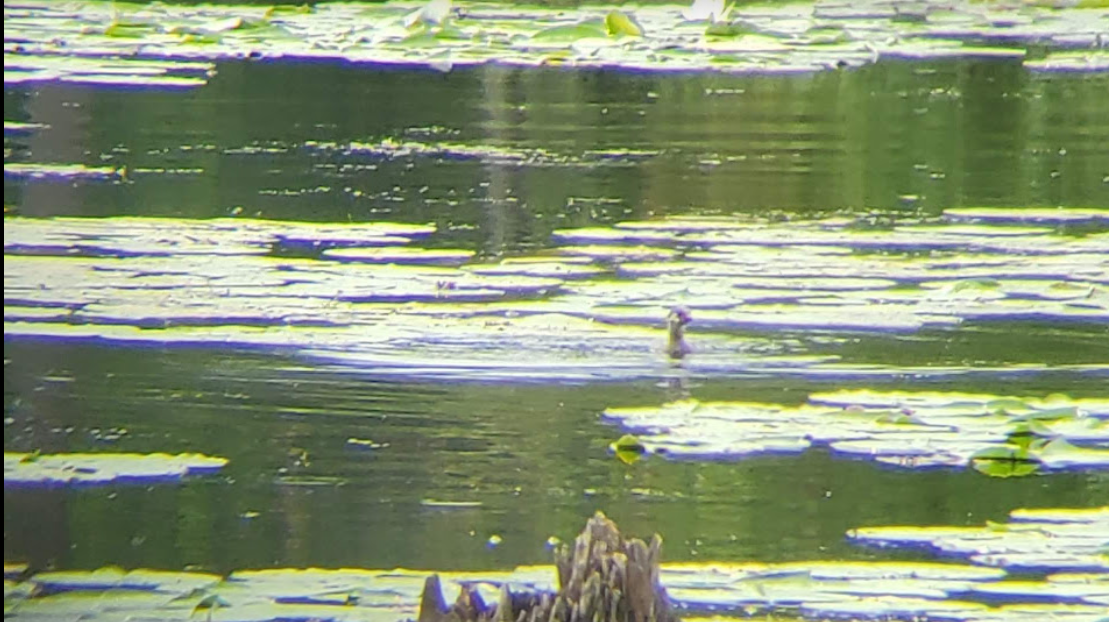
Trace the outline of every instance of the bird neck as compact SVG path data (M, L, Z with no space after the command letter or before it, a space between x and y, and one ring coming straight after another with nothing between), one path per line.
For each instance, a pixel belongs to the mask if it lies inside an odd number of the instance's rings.
M684 341L684 327L679 320L671 320L669 323L669 337L668 350L672 356L680 356L684 354L687 346Z
M671 342L681 341L684 336L684 328L681 322L677 320L673 320L669 322L669 336Z

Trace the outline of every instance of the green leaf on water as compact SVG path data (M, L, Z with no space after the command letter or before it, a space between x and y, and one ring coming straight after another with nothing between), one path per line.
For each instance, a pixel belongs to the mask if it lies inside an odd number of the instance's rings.
M40 450L36 449L36 450L23 456L19 461L20 464L25 464L32 463L37 461L41 454Z
M438 26L433 26L420 23L409 29L409 34L398 43L407 47L434 47L439 46L441 41L464 41L470 38L463 31L449 22L446 22Z
M988 278L978 278L974 279L967 279L959 281L952 285L949 291L954 292L972 290L991 290L1000 287L1000 283L996 279Z
M985 448L971 455L971 465L978 471L989 476L1002 478L1027 476L1035 473L1042 467L1042 462L1037 458L1026 448L1005 445Z
M219 33L237 30L246 29L251 26L241 17L236 16L228 18L214 21L204 25L203 29L210 33Z
M1002 533L1010 531L1009 523L1004 523L988 520L986 522L985 529L990 532L998 533Z
M848 40L848 36L844 29L835 27L815 27L805 31L805 36L808 41L813 44L831 44L842 43Z
M193 613L203 610L215 610L224 607L230 607L231 603L217 594L209 594L200 600L193 608Z
M311 14L315 11L312 6L308 4L300 5L276 5L267 9L264 15L268 19L275 16L284 15L306 15Z
M1049 467L1054 468L1061 468L1078 465L1098 466L1102 467L1109 466L1109 449L1094 447L1085 447L1077 446L1069 442L1064 438L1055 438L1045 442L1040 446L1036 448L1035 455Z
M619 11L613 10L606 15L604 21L606 31L609 36L620 36L641 37L644 33L643 28L640 26L632 15Z
M115 38L143 38L155 33L157 28L154 24L143 22L130 22L114 20L105 28L103 35Z
M561 42L572 42L587 38L605 38L608 34L605 25L601 20L587 20L576 24L551 27L533 34L532 39L538 41Z
M1049 421L1074 418L1079 414L1076 406L1064 406L1061 407L1031 411L1020 415L1015 418L1016 421Z
M86 485L104 484L122 481L149 481L175 480L191 474L213 473L227 464L227 459L192 453L172 455L162 453L144 454L120 453L66 453L45 455L4 452L5 485L35 486Z
M221 42L221 38L214 35L204 34L184 33L179 43L191 45L209 45L216 44Z
M879 423L883 423L903 425L926 425L925 422L909 413L899 411L897 412L885 412L880 414L876 417L875 421Z
M1011 414L1015 411L1026 411L1030 409L1029 405L1025 401L1014 398L999 398L1001 399L992 400L986 403L985 407L988 412L999 414Z
M755 31L739 23L713 22L707 26L704 33L706 36L721 37L737 37L749 34L753 34Z
M645 446L633 434L626 434L609 446L619 460L628 464L633 463L642 457L647 451Z
M1041 441L1046 438L1053 436L1052 431L1040 424L1033 421L1028 423L1022 422L1013 427L1006 438L1006 443L1013 446L1028 450L1032 449L1036 441Z
M631 451L638 453L643 453L647 450L637 437L631 434L625 434L619 439L612 443L611 447L615 450Z
M438 43L438 39L432 31L424 28L419 28L399 41L398 44L404 47L413 48L437 47Z

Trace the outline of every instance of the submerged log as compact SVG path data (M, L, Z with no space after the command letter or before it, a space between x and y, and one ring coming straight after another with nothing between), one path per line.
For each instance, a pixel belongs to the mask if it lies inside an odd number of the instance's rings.
M587 524L572 546L562 545L554 552L560 588L557 592L512 592L503 585L497 604L487 605L474 586L464 586L456 602L449 607L444 603L439 577L433 574L426 581L417 622L677 622L666 593L659 581L661 539L656 533L648 546L640 539L624 539L615 524L599 511Z

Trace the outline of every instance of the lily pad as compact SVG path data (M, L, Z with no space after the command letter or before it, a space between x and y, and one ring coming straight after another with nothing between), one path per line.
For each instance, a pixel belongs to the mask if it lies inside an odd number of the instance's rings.
M898 546L927 547L945 554L970 557L975 563L1023 571L1096 570L1102 573L1109 568L1109 563L1100 552L1109 538L1109 512L1105 507L1088 510L1047 510L1048 521L1035 521L1036 511L1015 510L1013 516L1022 518L1007 524L992 524L982 527L876 527L860 528L847 533L850 540L879 546ZM1097 593L1097 587L1089 586L1078 599ZM1076 517L1074 522L1065 520L1070 516ZM1014 591L1003 587L997 590Z
M163 74L97 72L96 64L112 70L126 64L215 62L247 57L324 59L336 62L414 63L448 69L458 62L488 62L533 67L557 57L576 66L662 71L708 69L737 72L815 72L873 62L882 57L946 58L991 56L1022 59L1030 70L1098 71L1105 64L1091 10L1046 1L992 13L976 4L918 8L816 6L801 10L698 0L680 12L669 6L606 7L581 5L568 13L564 7L513 6L511 11L484 3L467 4L465 15L456 17L449 0L434 0L422 5L387 3L364 5L353 11L342 3L314 5L311 11L295 13L233 5L174 5L120 10L117 5L96 1L62 5L41 1L24 3L6 14L5 37L20 43L5 52L5 82L78 79L173 87L203 84L210 72L197 75L171 67ZM1025 59L1025 46L1047 47L1045 58ZM66 64L91 66L73 74ZM61 51L56 41L67 42Z
M222 581L222 577L218 575L191 572L187 573L146 569L125 570L117 567L108 567L90 571L51 571L36 574L34 580L50 593L70 591L121 590L149 591L167 593L186 593L191 591L210 588Z
M196 454L80 454L48 454L42 455L27 453L4 452L5 474L5 487L75 486L121 483L149 483L163 481L176 481L186 476L214 473L227 464L227 459Z
M555 278L560 279L573 279L594 277L606 274L608 270L588 262L568 261L564 259L554 260L543 260L536 261L515 261L507 260L497 264L471 264L467 269L475 274L486 275L521 276Z
M647 451L685 459L731 459L752 454L802 451L815 444L826 445L839 454L906 468L971 466L985 474L998 477L1024 476L1048 470L1104 468L1109 460L1109 449L1075 446L1062 435L1067 428L1030 427L1027 421L1089 420L1090 413L1107 411L1109 405L1094 400L1069 404L1061 395L1048 401L952 393L847 391L811 396L808 404L792 407L757 403L680 401L658 407L608 408L603 416L636 433ZM1016 431L1032 435L1032 440L1017 444ZM1002 410L1005 403L1011 411Z
M553 26L537 32L532 35L532 39L538 41L563 42L573 42L589 38L602 38L607 36L608 32L604 23L599 20L591 20L569 25Z
M934 616L944 619L993 620L996 613L1058 616L1094 612L1104 591L1104 573L1055 573L1042 580L1012 579L1004 569L992 566L928 562L802 561L776 564L711 562L663 564L659 579L681 610L732 617L759 612L775 615L802 612L823 617L849 616L870 619ZM211 613L214 620L226 616L248 620L310 619L383 621L415 616L427 572L407 570L281 568L233 571L226 579L206 574L108 568L92 571L46 572L30 578L45 589L33 598L19 597L13 588L8 612L20 616L54 618L79 612L86 619L147 618L182 619ZM1046 535L1059 540L1058 554L1066 553L1069 546L1102 540L1104 510L1055 509L1019 511L1026 521L983 527L921 529L927 536L986 537L1001 549L1035 555L1035 538L1007 536L1036 535L1044 526L1055 531ZM527 566L505 571L459 571L440 573L446 600L456 599L463 585L476 586L487 602L493 602L503 584L515 591L553 589L558 573L550 566ZM848 534L855 540L862 534L914 534L907 528L865 528ZM474 507L472 503L426 501L427 507ZM1052 519L1051 523L1024 524L1036 515ZM1080 532L1065 522L1071 516L1082 522ZM501 536L494 534L488 542L498 542Z
M614 10L605 15L604 22L606 33L610 36L642 37L644 33L642 26L636 20L633 15L618 10Z
M836 334L850 333L870 338L936 340L954 330L974 331L1020 321L1042 336L1041 321L1095 332L1109 316L1109 238L1102 234L1068 235L1065 219L1027 223L994 221L912 221L887 230L863 230L850 218L796 220L785 223L750 218L654 219L599 229L561 230L549 249L492 264L475 262L472 251L442 249L431 225L396 223L319 224L232 218L189 220L166 218L5 218L5 319L8 338L100 339L131 343L200 344L293 351L374 372L498 378L551 374L574 379L651 376L666 367L664 319L671 306L689 306L695 319L686 336L692 354L682 361L687 369L716 374L790 373L809 377L946 376L954 374L1044 373L1063 369L1064 361L1026 362L1028 366L943 364L862 366L835 358L822 343ZM1108 435L1090 416L1053 421L1054 433L1087 450ZM1098 366L1085 359L1066 369L1093 374ZM950 458L936 455L920 463L951 464Z
M1089 208L1033 208L966 207L944 209L944 216L951 219L987 222L1020 223L1109 223L1109 209Z

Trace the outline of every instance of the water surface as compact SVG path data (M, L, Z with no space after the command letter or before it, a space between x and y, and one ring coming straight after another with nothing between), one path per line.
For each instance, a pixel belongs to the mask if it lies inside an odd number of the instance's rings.
M28 561L34 568L89 569L108 565L217 571L290 566L456 569L495 569L548 561L547 538L568 539L599 508L632 534L663 533L666 560L764 561L921 558L920 553L861 548L845 541L847 529L879 525L981 525L1019 508L1099 506L1109 497L1106 472L1075 472L999 480L968 470L902 471L816 452L724 462L616 461L605 448L623 432L599 418L605 407L655 405L684 397L800 404L814 391L869 388L1105 398L1109 337L1097 321L1024 321L1017 319L893 334L749 327L725 333L780 353L797 347L859 367L885 366L882 375L751 373L768 350L749 348L721 374L692 356L682 369L659 357L641 373L607 382L475 381L457 373L447 382L385 364L369 370L353 359L311 356L302 349L241 348L166 342L47 339L5 331L5 450L195 452L230 458L222 473L172 485L5 491L5 561ZM900 222L926 223L951 207L1109 208L1109 117L1104 110L1105 74L1032 73L1011 59L927 61L888 61L853 70L794 75L710 75L481 67L443 72L373 65L227 61L205 87L182 91L47 84L5 86L5 119L43 127L6 134L5 213L22 217L238 217L331 223L389 221L435 225L419 248L474 250L476 262L532 255L559 247L555 231L677 216L723 216L778 222L836 217L881 232ZM1104 219L1050 225L1060 238L1096 240L1107 231ZM100 171L73 176L49 167L75 164ZM38 164L34 176L7 163ZM64 276L61 264L44 282ZM1104 271L1090 283L1105 288Z

